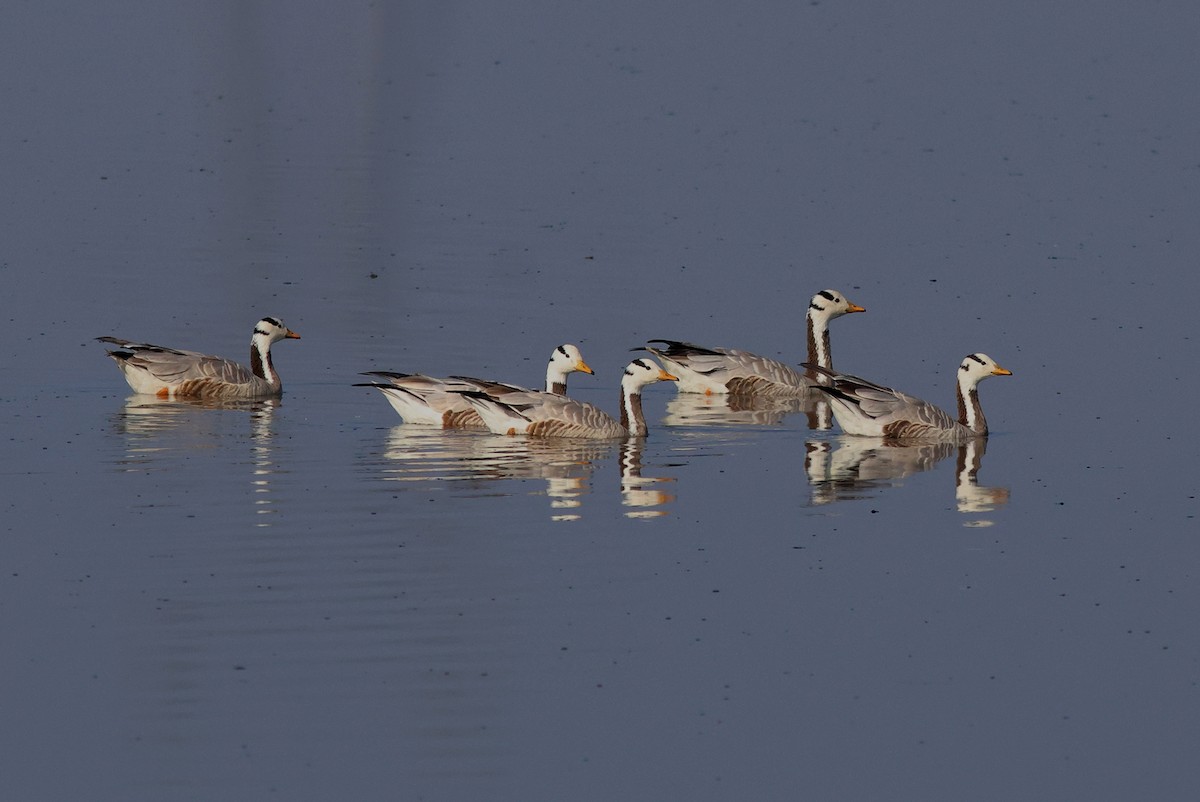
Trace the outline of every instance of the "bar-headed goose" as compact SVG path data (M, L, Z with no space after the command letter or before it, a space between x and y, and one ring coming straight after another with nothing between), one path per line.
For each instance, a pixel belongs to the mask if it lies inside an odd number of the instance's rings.
M527 388L506 383L460 376L443 378L383 371L371 371L363 374L380 380L353 385L375 387L381 391L404 422L448 428L486 428L482 419L462 393L467 392L482 392L502 399L509 398L516 399L515 395L533 392ZM563 344L554 349L548 362L545 381L545 392L565 396L568 375L573 372L594 373L584 360L578 347L572 344Z
M669 340L651 340L650 343L663 343L663 348L649 347L645 348L662 359L667 369L679 376L678 391L691 393L758 395L779 398L797 398L809 395L813 386L818 383L813 376L807 376L782 362L741 350L720 348L706 348L691 343ZM843 294L834 290L823 290L812 297L806 314L808 361L832 370L828 325L830 321L847 313L864 312L864 308L848 301Z
M636 359L626 366L621 383L621 409L619 421L592 404L549 393L530 393L517 401L509 402L482 392L470 392L463 394L475 408L489 429L497 434L600 439L615 439L646 436L647 430L641 402L641 391L644 386L659 381L676 381L677 377L667 372L651 359Z
M251 343L250 368L220 357L105 336L96 339L119 347L107 352L117 363L130 387L137 393L152 394L162 398L190 398L226 400L267 398L282 395L282 385L271 359L270 346L279 340L301 338L277 318L265 317L255 325Z
M817 389L828 396L835 418L846 434L873 436L900 441L937 441L960 442L988 435L988 429L978 396L978 383L987 377L1012 375L1010 371L1000 366L984 353L967 355L959 366L957 380L958 420L926 401L854 376L840 374L809 364L804 365L831 378L831 386L818 385Z

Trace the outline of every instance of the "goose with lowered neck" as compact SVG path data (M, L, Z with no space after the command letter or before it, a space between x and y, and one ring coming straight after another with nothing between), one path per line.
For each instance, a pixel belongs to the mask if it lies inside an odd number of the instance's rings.
M463 392L482 392L501 399L518 400L517 394L536 392L524 387L500 382L461 376L442 378L385 371L372 371L363 374L380 380L354 385L375 387L380 390L395 410L406 423L438 426L442 428L486 429L480 416L464 396ZM547 366L545 392L565 396L568 375L573 372L594 373L583 359L578 347L572 344L563 344L554 349Z
M777 398L799 398L808 396L817 382L812 375L806 376L787 364L752 353L735 349L707 348L686 342L670 340L651 340L650 343L661 343L664 347L649 347L645 349L662 359L666 369L679 376L678 392L713 394L750 395ZM866 311L863 307L851 303L842 293L829 289L813 295L806 314L808 361L830 370L832 366L828 325L830 321L845 314Z
M898 441L927 441L960 442L988 436L988 426L979 399L977 383L992 376L1013 375L985 354L975 353L965 357L959 367L956 384L958 408L958 419L926 401L857 377L841 374L810 364L804 366L830 377L830 386L820 385L816 388L828 397L835 418L845 433L853 435L875 436Z
M278 318L264 317L256 324L252 338L249 369L233 361L220 357L106 336L96 340L119 346L107 352L121 370L129 386L137 393L152 394L162 398L191 398L217 400L243 400L276 397L282 394L282 385L271 358L270 345L283 339L300 339L300 335L291 330Z
M618 439L630 437L644 437L648 432L642 408L641 391L646 385L660 381L676 381L677 377L667 372L652 360L643 358L632 361L625 368L621 383L620 420L616 419L592 404L549 393L529 393L523 398L510 402L483 392L467 392L462 394L477 411L490 431L497 434L596 439Z

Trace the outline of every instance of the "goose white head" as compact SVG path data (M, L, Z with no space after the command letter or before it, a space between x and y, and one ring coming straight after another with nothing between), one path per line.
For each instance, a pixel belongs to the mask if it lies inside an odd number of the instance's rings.
M640 358L632 361L626 366L622 380L622 389L627 394L636 394L646 385L660 381L678 381L678 377L667 372L651 359L645 358Z
M253 340L257 342L262 342L268 345L283 339L300 339L300 336L288 328L280 319L272 317L264 317L255 325Z
M584 361L578 347L572 344L564 344L557 347L552 354L548 364L546 378L546 391L565 395L567 376L573 372L595 373Z
M807 315L815 321L827 322L848 313L865 312L865 308L851 302L840 292L830 289L826 289L815 294L810 301Z
M959 385L966 389L973 387L983 380L992 376L1005 376L1012 375L1011 371L1002 367L986 354L976 353L965 357L959 367L958 380Z

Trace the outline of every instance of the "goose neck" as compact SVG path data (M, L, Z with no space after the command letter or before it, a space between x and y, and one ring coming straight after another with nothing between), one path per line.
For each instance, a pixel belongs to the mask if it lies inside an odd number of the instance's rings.
M648 432L642 406L640 387L630 387L623 381L622 386L620 408L621 412L620 423L631 436L645 436Z
M823 368L831 370L832 366L829 331L827 321L823 316L819 318L814 315L814 309L810 307L806 316L808 361Z
M545 392L560 395L565 395L566 391L567 374L556 366L553 361L548 364L545 382Z
M252 374L266 381L273 386L279 386L280 382L278 375L274 369L270 351L270 342L257 336L252 341L250 359Z
M958 419L960 423L975 434L984 435L988 433L987 423L981 405L978 393L978 381L967 378L959 381L957 385Z

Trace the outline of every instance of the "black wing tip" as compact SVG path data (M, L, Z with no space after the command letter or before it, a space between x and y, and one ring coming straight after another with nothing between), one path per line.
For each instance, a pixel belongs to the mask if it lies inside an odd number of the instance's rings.
M826 376L830 378L836 378L839 374L829 369L828 369L814 363L804 362L800 366L812 372Z
M456 390L451 391L468 398L474 398L478 400L484 400L498 402L498 400L484 391L476 390Z
M665 349L653 349L652 352L670 358L677 356L702 355L713 356L720 356L721 352L687 341L682 341L659 339L647 340L648 343L661 343L665 345Z
M370 376L376 376L397 379L409 378L415 374L409 374L390 371L380 371L368 371L360 372L359 375Z
M490 402L508 410L518 411L528 409L534 405L530 404L514 404L506 402L485 391L475 390L455 390L454 392L467 398Z

